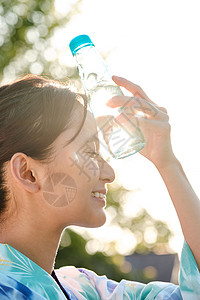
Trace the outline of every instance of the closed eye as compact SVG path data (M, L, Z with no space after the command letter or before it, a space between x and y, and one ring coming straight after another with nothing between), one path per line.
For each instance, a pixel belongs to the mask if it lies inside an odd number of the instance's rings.
M96 152L88 152L87 151L88 155L89 153L92 158L96 158L100 156L100 154Z

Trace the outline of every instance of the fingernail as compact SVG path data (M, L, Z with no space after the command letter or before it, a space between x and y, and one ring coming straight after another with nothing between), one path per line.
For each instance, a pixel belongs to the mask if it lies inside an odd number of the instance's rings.
M111 76L118 79L120 79L122 78L116 75Z

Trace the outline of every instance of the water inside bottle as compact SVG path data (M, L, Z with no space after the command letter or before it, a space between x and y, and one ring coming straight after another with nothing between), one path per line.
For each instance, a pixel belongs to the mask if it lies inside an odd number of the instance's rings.
M133 154L139 151L144 147L145 143L143 135L138 125L132 121L128 122L125 124L120 124L116 118L122 110L118 107L119 108L111 108L106 105L107 101L114 96L123 94L119 86L111 85L99 85L89 91L89 105L96 120L97 121L97 125L101 133L104 140L101 144L108 151L107 155L111 154L110 155L115 158L123 158Z
M105 85L101 84L94 87L94 88L89 91L89 103L91 110L92 110L95 117L110 115L116 116L120 113L118 113L118 109L108 107L106 104L107 101L114 96L119 95L123 95L123 94L119 86L109 85Z

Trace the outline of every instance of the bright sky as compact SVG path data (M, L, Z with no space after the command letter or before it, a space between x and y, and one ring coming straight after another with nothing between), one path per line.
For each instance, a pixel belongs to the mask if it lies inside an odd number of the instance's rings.
M199 82L200 68L200 51L199 30L200 26L199 9L199 1L171 0L166 1L156 0L122 0L82 0L80 15L76 15L62 32L58 32L57 37L59 46L62 51L61 59L63 63L74 65L75 63L70 53L66 48L72 38L80 34L88 34L94 42L101 54L107 57L106 61L114 74L125 77L140 85L154 102L167 108L170 118L170 123L172 127L172 143L175 154L180 161L196 193L200 196L200 160L199 156L200 150L199 132L200 86ZM132 196L132 201L127 203L127 211L130 217L141 207L145 207L152 216L168 222L170 227L176 235L171 244L174 250L180 253L183 239L177 218L166 189L154 166L137 153L131 157L123 160L116 161L114 165L116 170L120 169L119 178L127 188L140 190ZM75 0L55 0L57 10L64 14L68 11ZM107 238L114 235L114 231L105 226L99 229L89 229L90 233L104 239L106 230ZM115 231L118 239L121 233ZM121 248L121 252L126 250Z

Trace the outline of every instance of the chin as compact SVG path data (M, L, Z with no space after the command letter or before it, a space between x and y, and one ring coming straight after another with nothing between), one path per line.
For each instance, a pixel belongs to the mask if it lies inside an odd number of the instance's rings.
M89 225L91 226L85 226L91 228L95 228L100 227L104 225L106 221L106 217L105 220L100 222L94 222L96 223Z
M77 224L73 224L75 225L88 228L95 228L100 227L104 225L106 221L106 216L105 214L101 215L101 218L100 216L91 218L88 223L88 220L85 222Z
M94 228L103 226L105 224L106 220L106 215L104 210L103 209L103 213L99 215L90 221L94 221L90 223L92 224L91 225L87 227L89 227Z

